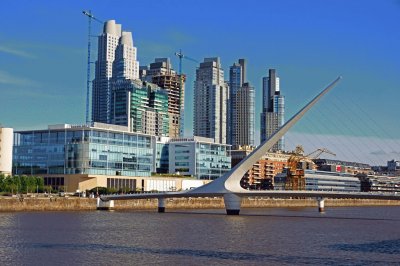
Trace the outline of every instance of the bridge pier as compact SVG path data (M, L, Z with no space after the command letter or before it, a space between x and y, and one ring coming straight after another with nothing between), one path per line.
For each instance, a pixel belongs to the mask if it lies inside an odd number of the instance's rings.
M158 198L158 213L164 213L165 211L165 198L160 198L162 197Z
M316 198L318 202L318 209L320 213L321 213L325 212L324 203L324 199L323 197L320 197Z
M114 209L114 200L106 200L108 201L102 200L99 196L97 199L97 210L110 210Z
M224 194L224 202L226 210L227 215L239 215L241 206L241 197L236 195L237 194L229 193L228 194Z

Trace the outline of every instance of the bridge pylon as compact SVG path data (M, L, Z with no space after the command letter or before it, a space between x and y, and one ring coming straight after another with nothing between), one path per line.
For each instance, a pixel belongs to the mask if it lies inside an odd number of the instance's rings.
M165 198L161 197L159 197L158 200L158 213L164 213L165 211Z
M240 211L242 198L239 196L233 193L226 193L228 194L224 194L223 199L224 197L224 202L226 210L227 215L239 215Z
M322 197L317 197L316 199L318 203L318 210L320 213L324 213L325 211L324 204L324 200L326 200Z

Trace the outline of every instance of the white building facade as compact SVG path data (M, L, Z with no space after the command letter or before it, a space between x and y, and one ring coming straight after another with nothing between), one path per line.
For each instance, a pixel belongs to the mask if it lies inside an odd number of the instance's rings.
M111 78L116 77L127 79L139 79L139 62L136 60L137 56L137 49L133 45L132 35L131 32L123 32L121 24L116 24L115 20L110 20L105 22L103 32L98 38L98 56L95 68L95 79L93 80L92 99L92 121L94 122L111 123L112 107L112 89Z
M12 160L13 140L13 130L12 128L8 128L0 127L0 174L11 175L12 169Z

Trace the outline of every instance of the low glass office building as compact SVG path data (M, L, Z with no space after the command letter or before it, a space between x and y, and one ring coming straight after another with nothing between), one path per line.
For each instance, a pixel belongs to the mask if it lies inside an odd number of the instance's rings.
M198 179L202 179L213 180L221 176L231 169L231 158L229 154L230 145L215 143L213 139L195 136L196 137L182 138L177 138L169 140L169 173L174 174L188 175L196 177Z
M326 191L349 192L361 192L361 186L359 178L353 175L345 173L333 172L318 171L310 170L305 170L305 189L311 191Z
M97 123L94 123L90 126L74 126L65 124L52 126L45 130L18 131L14 133L13 160L13 173L19 175L70 174L82 174L120 176L150 176L152 171L154 171L153 158L154 143L151 136L147 135L129 132L127 127Z

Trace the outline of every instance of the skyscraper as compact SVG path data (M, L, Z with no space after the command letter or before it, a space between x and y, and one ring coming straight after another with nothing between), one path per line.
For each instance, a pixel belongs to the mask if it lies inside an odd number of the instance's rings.
M264 141L277 131L284 123L284 96L280 95L279 77L277 77L275 69L269 69L269 76L263 78L263 109L261 115L261 128L260 137L261 143ZM284 137L282 137L273 147L271 150L275 151L278 150L284 150Z
M111 123L112 117L112 91L111 78L133 79L131 80L138 79L139 71L139 64L136 59L137 55L136 47L133 46L132 34L129 32L123 32L122 29L121 24L116 24L114 20L110 20L104 23L103 33L98 38L98 56L95 68L95 78L93 81L92 104L92 121L106 123Z
M239 59L238 63L234 63L230 68L229 91L229 101L228 108L229 112L228 119L228 142L234 146L253 146L254 144L254 101L255 94L254 89L246 80L246 59Z
M211 138L217 143L227 144L227 116L228 86L224 79L224 72L221 66L220 60L217 56L213 58L205 58L196 71L196 78L194 86L194 135Z
M143 133L158 136L169 136L168 100L168 92L154 84L149 83L138 80L118 79L113 85L113 124L127 126L131 132Z
M141 78L149 82L151 82L166 90L168 93L168 101L169 127L169 136L173 138L179 137L182 133L180 129L183 127L182 122L181 116L183 115L184 105L184 93L185 77L180 77L172 67L171 63L169 58L156 58L154 63L151 63L149 68L146 69L142 68L141 70L142 74Z

